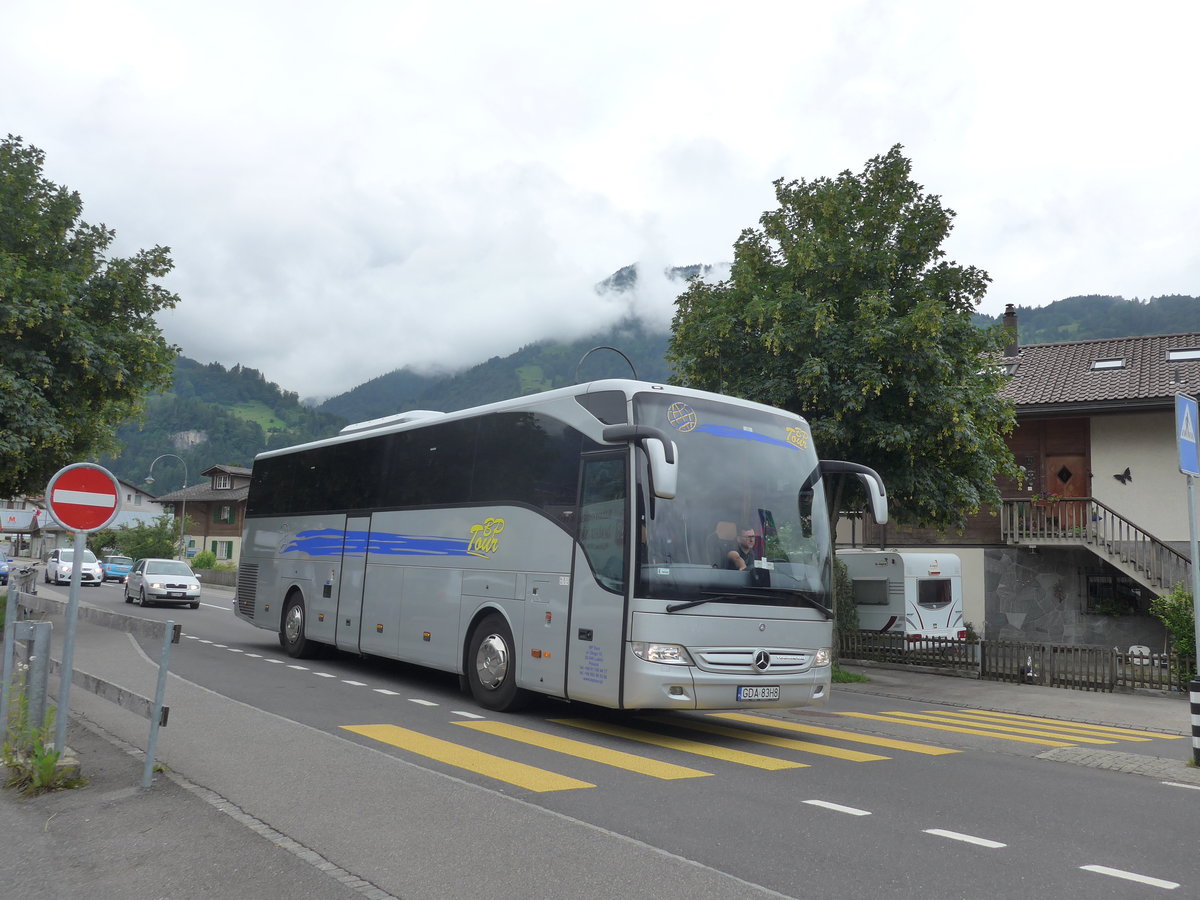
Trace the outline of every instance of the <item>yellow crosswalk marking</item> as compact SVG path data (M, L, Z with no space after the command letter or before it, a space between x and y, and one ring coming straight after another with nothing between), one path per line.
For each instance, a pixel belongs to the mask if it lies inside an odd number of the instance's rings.
M1112 740L1090 737L1074 733L1065 733L1061 730L1051 730L1040 728L1024 728L1016 727L1016 723L979 722L968 719L964 720L949 712L941 714L922 714L894 711L887 714L915 720L933 722L968 724L994 730L998 736L1007 737L1011 735L1022 734L1038 737L1069 738L1076 743L1103 745L1116 743Z
M551 721L560 724L693 754L768 770L778 770L808 767L807 764L774 758L688 740L629 728L617 725L585 719L556 719Z
M547 792L596 787L593 784L534 767L501 758L393 725L341 726L343 729L461 769L467 770L536 792Z
M848 717L894 724L901 724L955 733L967 734L1008 740L1053 747L1065 747L1074 746L1074 743L1013 735L1007 735L999 732L918 721L901 717L894 717L890 714L882 715L848 712L836 712L837 715Z
M1034 716L979 710L973 710L968 713L973 717L1003 721L1025 722L1099 735L1112 737L1118 740L1125 740L1138 742L1149 741L1155 738L1170 739L1184 739L1184 735L1173 734L1086 723L1080 723Z
M642 716L645 720L733 738L798 751L856 762L880 761L890 759L885 756L773 735L769 735L754 731L720 726L682 717L664 716Z
M660 779L671 780L711 776L711 773L655 760L529 729L507 723L482 720L478 721L458 721L456 725L560 753Z
M765 725L779 729L817 736L828 737L852 742L927 755L947 755L961 752L960 750L877 736L784 720L780 720L741 713L730 712L710 714L715 718Z

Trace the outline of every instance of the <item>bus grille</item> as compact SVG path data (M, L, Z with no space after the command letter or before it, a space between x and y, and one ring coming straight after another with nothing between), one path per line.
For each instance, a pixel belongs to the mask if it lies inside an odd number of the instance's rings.
M236 602L239 613L250 619L255 618L257 583L258 585L258 564L244 563L239 566L236 590Z
M705 671L736 674L786 674L802 672L811 667L814 655L813 651L779 648L716 648L694 650L694 655L698 660L700 668ZM764 669L755 665L756 656L761 651L765 651L769 656L769 665Z

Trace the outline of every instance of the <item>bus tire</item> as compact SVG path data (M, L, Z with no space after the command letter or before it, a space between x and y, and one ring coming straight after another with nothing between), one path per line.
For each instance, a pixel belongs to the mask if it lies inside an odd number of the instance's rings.
M280 624L279 637L280 645L288 655L297 658L310 658L316 655L318 648L316 642L310 640L305 637L306 612L302 596L297 592L293 592L286 602Z
M516 686L516 660L511 630L505 618L496 612L482 618L472 632L468 646L465 676L474 700L485 708L496 711L516 711L527 703L527 694Z

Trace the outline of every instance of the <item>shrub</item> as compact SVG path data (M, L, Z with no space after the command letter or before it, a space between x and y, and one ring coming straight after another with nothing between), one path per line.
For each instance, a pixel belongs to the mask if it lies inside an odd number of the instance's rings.
M198 553L190 560L191 564L194 569L212 569L216 567L217 562L215 554L210 550L206 550Z
M1195 660L1196 647L1195 640L1195 623L1192 593L1186 589L1181 581L1168 593L1153 599L1150 605L1150 612L1162 621L1171 636L1175 649L1180 656Z

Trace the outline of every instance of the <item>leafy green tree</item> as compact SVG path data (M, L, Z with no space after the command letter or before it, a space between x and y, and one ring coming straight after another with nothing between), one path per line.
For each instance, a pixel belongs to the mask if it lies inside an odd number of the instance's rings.
M910 178L911 164L898 146L868 162L863 173L774 184L779 208L762 214L759 229L745 229L734 246L734 262L728 279L717 284L694 279L678 300L668 355L682 383L744 397L797 412L808 418L822 456L856 461L873 467L885 477L895 520L940 528L959 526L982 505L1000 506L997 475L1015 476L1014 463L1002 437L1013 428L1014 411L999 395L1003 374L987 361L1007 342L1002 328L978 329L972 325L972 310L984 295L989 278L984 271L946 261L941 245L949 234L954 213ZM840 497L835 486L831 513L861 505L861 498Z
M81 196L43 177L44 153L11 134L0 143L0 347L0 497L10 497L44 488L51 476L64 465L88 459L114 446L115 425L139 413L146 393L169 385L176 348L165 342L153 318L157 311L175 306L179 298L151 280L165 276L172 267L168 247L155 247L125 258L105 256L116 232L81 222Z
M121 526L113 530L113 543L122 553L135 559L148 558L173 558L179 554L179 522L166 512L156 517L151 524L140 523L135 525Z

